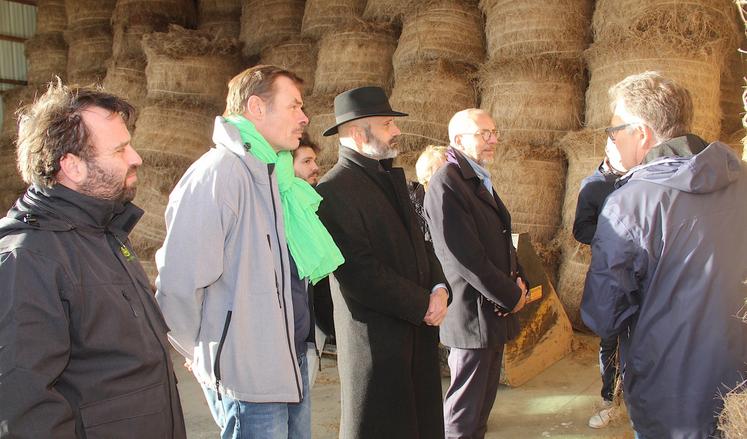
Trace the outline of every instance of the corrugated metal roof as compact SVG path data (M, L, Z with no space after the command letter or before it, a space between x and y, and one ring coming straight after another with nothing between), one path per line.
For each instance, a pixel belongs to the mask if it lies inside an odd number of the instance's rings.
M5 0L0 0L0 34L25 38L29 38L34 35L36 28L36 7L12 2ZM0 41L0 78L22 80L26 80L27 68L23 43L4 41ZM14 88L14 85L0 83L0 90ZM4 105L0 105L0 125L2 123Z

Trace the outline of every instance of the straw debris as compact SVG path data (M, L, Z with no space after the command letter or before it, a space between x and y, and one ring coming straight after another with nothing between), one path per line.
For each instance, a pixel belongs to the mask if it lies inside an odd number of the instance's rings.
M727 393L724 397L724 406L719 418L719 430L723 431L726 439L747 439L747 381L744 381L733 390Z

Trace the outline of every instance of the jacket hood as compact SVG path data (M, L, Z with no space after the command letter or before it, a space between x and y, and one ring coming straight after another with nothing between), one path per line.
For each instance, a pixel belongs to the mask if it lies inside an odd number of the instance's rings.
M665 157L634 168L620 180L620 185L637 180L650 182L685 192L703 194L717 191L736 181L739 177L742 162L728 146L720 142L714 142L697 154L686 157Z
M98 199L80 193L59 184L51 188L44 188L36 186L30 186L27 190L9 211L6 217L0 220L0 237L14 231L25 229L31 229L51 231L67 231L79 228L98 230L108 230L119 236L127 237L145 211L132 204Z

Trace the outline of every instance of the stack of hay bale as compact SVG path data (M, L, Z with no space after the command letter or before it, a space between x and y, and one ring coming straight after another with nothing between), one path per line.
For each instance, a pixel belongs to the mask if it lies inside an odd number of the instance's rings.
M53 80L56 76L65 79L67 67L67 46L64 39L64 32L67 24L64 0L39 0L37 6L35 35L25 42L25 50L28 63L27 76L28 85L7 90L1 93L4 106L3 121L3 129L0 135L0 212L4 213L12 204L25 187L16 169L15 140L17 136L17 127L16 112L19 108L32 102L37 91L43 91L45 84Z
M550 3L540 0L516 2L505 0L481 0L480 6L485 14L488 60L480 70L482 97L481 107L492 115L497 127L501 132L501 141L492 169L494 185L511 213L514 232L528 232L551 277L555 280L558 261L555 237L559 229L565 182L566 167L565 158L555 142L569 131L579 129L582 120L584 80L582 55L589 42L589 24L591 17L591 2L587 0L554 0Z
M39 0L37 8L36 23L36 34L25 43L26 56L28 61L27 80L28 84L43 84L49 82L56 76L60 77L64 82L66 78L68 48L64 38L64 32L67 25L64 0Z
M414 163L427 144L448 145L448 122L456 111L477 106L477 91L473 76L485 57L484 38L482 31L482 17L475 0L429 0L418 4L403 19L402 31L393 58L393 66L395 83L390 100L393 107L400 111L408 113L408 117L396 120L401 131L399 164L404 167L409 179L415 180Z
M336 94L351 88L367 85L379 85L391 91L391 59L396 43L391 26L374 24L362 20L361 15L365 6L365 0L310 0L306 2L299 35L276 49L303 51L301 45L308 47L309 60L305 57L297 58L295 62L280 62L282 66L299 73L305 82L304 95L304 111L310 119L307 131L311 139L322 148L318 161L324 173L337 161L338 144L336 137L323 137L321 132L334 123L333 101ZM276 48L264 51L260 60L264 63L276 63L277 55L272 53Z
M175 24L185 26L191 24L195 19L194 3L189 0L160 0L156 2L145 0L117 0L112 17L113 39L112 56L108 61L107 73L103 83L104 87L111 92L125 98L139 110L145 105L146 89L146 80L145 73L146 61L144 52L141 45L142 36L151 32L162 32L167 30L169 24Z
M558 238L562 251L558 292L576 329L585 329L579 313L584 281L591 255L588 246L577 244L571 233L580 180L594 172L603 158L606 139L602 129L608 125L612 114L609 105L608 89L627 76L649 70L656 70L680 83L690 91L694 105L694 132L708 141L716 140L720 136L721 112L719 91L725 53L736 38L732 7L729 0L694 0L686 3L674 0L597 0L593 21L594 43L585 53L591 78L586 93L586 131L571 134L562 142L569 159L569 173L563 212L563 231Z
M211 34L218 34L224 37L239 38L240 32L241 0L198 0L198 30Z
M112 53L112 30L110 22L115 5L116 0L65 0L65 9L67 17L67 28L65 32L65 40L68 45L67 68L67 79L70 84L88 85L101 82L106 74L106 63Z
M165 233L164 213L169 193L190 164L208 150L212 143L211 139L214 117L223 113L228 82L241 68L239 44L235 38L217 36L172 25L167 33L157 32L143 35L142 44L147 60L147 102L140 114L133 138L133 143L143 159L144 164L139 172L140 182L136 201L146 212L131 236L133 245L149 274L154 276L153 255L162 243Z

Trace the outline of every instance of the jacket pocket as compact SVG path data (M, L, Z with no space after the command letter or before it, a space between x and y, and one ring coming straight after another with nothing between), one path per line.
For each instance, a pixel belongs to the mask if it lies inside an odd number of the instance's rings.
M87 439L105 438L110 439L144 437L166 437L168 433L168 428L171 424L167 384L159 383L127 394L92 403L86 404L80 407L80 415Z

